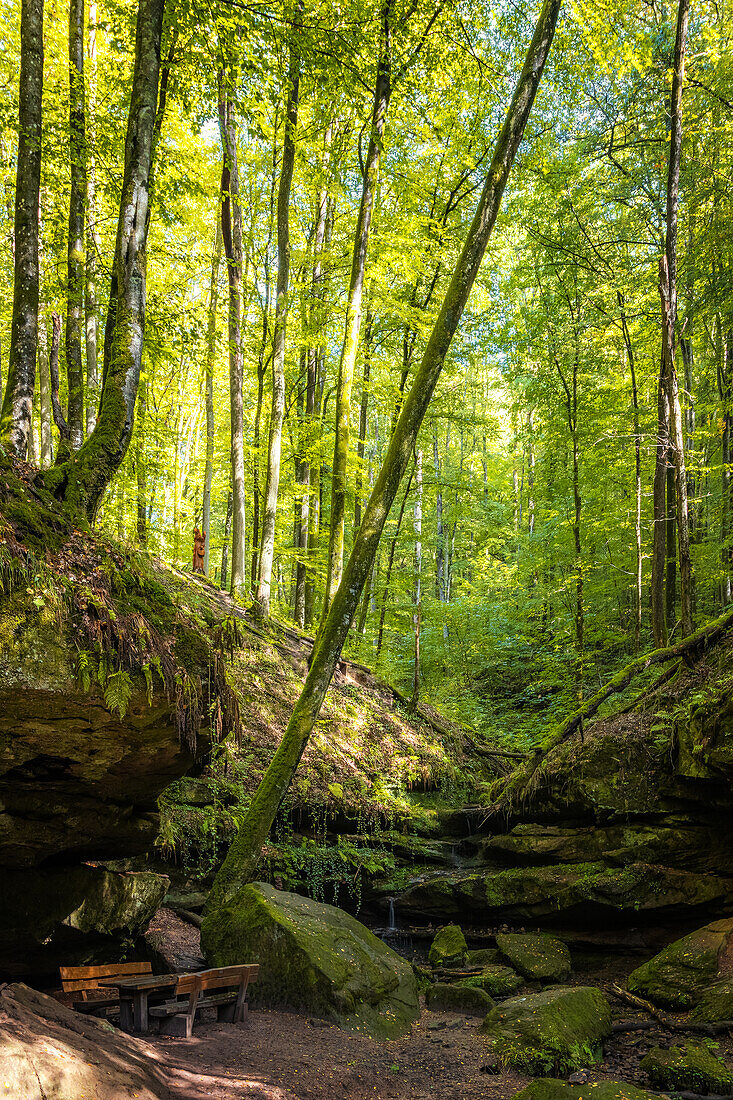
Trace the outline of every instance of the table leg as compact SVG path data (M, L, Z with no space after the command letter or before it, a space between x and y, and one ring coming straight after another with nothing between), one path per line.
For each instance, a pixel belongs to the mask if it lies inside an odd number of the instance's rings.
M130 1034L133 1030L134 1023L133 1012L133 1005L131 997L123 994L120 997L120 1029Z
M134 1028L137 1033L143 1034L147 1034L149 1028L148 1005L148 990L140 990L135 992L133 1001L134 1023Z

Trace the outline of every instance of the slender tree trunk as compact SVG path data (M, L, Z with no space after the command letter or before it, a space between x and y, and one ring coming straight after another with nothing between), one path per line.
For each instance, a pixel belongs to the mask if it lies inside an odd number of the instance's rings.
M413 523L415 536L414 567L413 622L414 642L413 682L409 709L414 713L417 709L419 698L421 663L420 645L421 641L422 598L422 495L423 487L422 464L422 452L419 448L416 453L415 464L415 478L416 492Z
M307 348L304 346L301 352L301 368L298 383L298 438L296 464L295 531L294 546L296 554L294 612L294 621L303 629L305 624L305 600L308 530L310 498L309 485L310 472L307 418L304 411L304 400L307 400Z
M213 382L216 359L217 337L217 318L219 271L222 251L221 220L218 216L212 260L207 333L205 384L206 428L206 456L202 513L202 530L206 538L204 549L204 573L208 576L210 569L211 515L211 498L213 474L215 422L214 411Z
M721 404L722 422L721 487L721 519L720 536L722 572L721 597L723 606L730 603L732 594L733 550L733 510L731 465L733 461L733 329L724 332L722 319L718 317L718 387Z
M230 484L227 500L227 507L225 520L224 535L222 549L220 586L221 591L227 591L229 543L231 531L233 508L233 494Z
M693 629L693 590L694 580L690 550L687 481L684 452L683 426L677 373L675 363L677 310L676 259L680 164L682 137L682 94L684 81L687 28L689 16L689 0L679 0L671 108L672 117L667 191L667 207L665 253L660 262L659 288L662 306L663 352L663 373L669 408L669 434L675 474L676 504L680 575L681 611L683 635L689 635Z
M371 363L371 353L373 317L368 308L366 316L363 346L363 370L359 425L359 434L357 448L357 465L355 485L354 518L354 538L356 538L361 524L362 508L363 473L368 414L369 387Z
M46 325L43 316L39 316L38 341L39 414L40 422L40 462L42 469L50 466L53 460L51 421L51 394L47 334Z
M69 0L69 114L70 186L67 261L67 309L65 339L68 393L68 422L71 447L75 452L81 446L84 436L84 376L82 346L84 326L85 240L85 209L87 189L86 167L85 97L84 74L84 0Z
M136 34L135 64L125 149L125 164L108 314L109 329L105 336L105 356L102 393L98 421L94 431L70 460L43 473L43 481L47 488L64 497L67 504L93 520L106 487L123 461L131 439L140 373L145 323L146 285L146 249L150 216L149 187L154 154L164 0L139 0Z
M528 523L528 532L530 537L534 536L535 518L535 501L534 497L535 477L535 458L534 435L534 412L531 408L528 412L527 422L528 442L528 469L527 473L528 493L527 509Z
M137 504L136 531L138 544L142 549L146 548L148 543L147 520L148 496L146 439L147 431L146 419L147 413L147 381L142 375L139 388L137 408L137 427L136 434L135 467L137 487Z
M520 143L553 38L562 0L546 0L506 117L500 133L477 210L409 392L405 400L382 467L365 510L360 533L314 650L306 682L276 753L255 794L211 890L202 929L202 943L208 959L213 960L229 952L230 926L216 911L254 874L265 840L304 751L320 710L375 557L380 538L417 440L417 436L484 255L514 158Z
M26 458L32 415L32 407L36 373L39 291L39 200L40 184L43 74L43 0L22 0L21 6L19 110L19 130L16 179L14 229L14 290L7 378L0 418L0 439L21 459Z
M346 313L345 330L339 369L336 409L336 424L332 479L330 529L326 584L323 612L323 622L342 578L344 555L344 541L347 489L347 474L350 434L351 392L360 332L362 296L372 218L378 183L380 158L391 92L391 34L392 0L385 0L382 12L380 45L371 123L370 140L364 170L362 192L355 236Z
M95 129L97 81L97 0L90 0L89 6L87 44L89 103L89 124L87 128L88 145L87 150L86 245L85 301L86 368L87 372L86 403L86 434L90 435L95 427L99 397L98 360L98 338L99 312L97 288L97 261L101 245L97 223Z
M634 634L634 652L639 653L641 641L642 603L642 570L643 564L641 518L642 495L641 460L641 442L638 393L635 364L635 359L625 312L625 303L623 294L619 291L617 295L621 314L622 331L631 375L633 424L635 457L635 538L636 556L635 579Z
M666 491L667 463L669 448L669 423L668 400L664 380L664 364L662 359L657 390L658 405L657 414L657 435L655 451L655 470L653 486L653 535L651 581L651 622L654 645L657 649L666 646L668 637L665 604L666 518Z
M406 483L398 515L396 527L389 548L386 572L382 596L376 646L375 661L378 662L382 647L391 579L396 549L400 533L405 510L415 471L414 466Z
M245 583L245 507L243 359L241 324L242 272L242 225L237 158L237 133L231 89L225 86L226 74L221 72L219 78L219 125L223 154L221 189L222 194L221 225L222 236L227 265L229 293L228 323L230 395L232 492L232 549L230 590L232 595L240 593Z
M298 0L297 13L291 34L284 142L277 206L278 263L272 360L273 384L266 483L255 610L263 619L270 616L271 589L280 476L283 422L285 399L285 361L290 265L290 224L289 211L292 180L295 161L295 137L297 124L300 71L300 54L296 39L300 31L302 0Z

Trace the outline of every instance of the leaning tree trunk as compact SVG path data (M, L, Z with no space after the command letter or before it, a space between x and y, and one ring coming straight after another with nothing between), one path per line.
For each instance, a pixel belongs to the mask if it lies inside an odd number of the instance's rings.
M214 882L206 907L213 920L204 919L203 932L205 948L216 934L215 910L255 874L263 845L314 727L376 554L382 531L417 440L418 433L482 260L552 42L562 0L545 0L512 102L499 135L479 204L414 380L393 433L384 462L372 492L342 580L314 648L308 676L283 737Z
M13 304L7 378L0 420L0 438L21 460L26 456L31 426L37 352L39 285L39 203L41 160L43 61L43 0L21 0L21 43L19 109L19 132L16 179L14 233L15 252Z
M300 6L291 36L284 143L277 204L278 263L272 360L273 382L266 483L255 609L259 617L268 618L270 613L271 587L282 446L282 430L285 402L285 360L290 264L290 234L289 215L290 197L295 158L295 135L297 124L300 69L300 56L296 39L299 32Z
M350 437L350 417L351 395L361 322L361 307L369 238L379 176L380 157L391 93L391 22L392 0L385 0L382 16L381 39L372 114L370 142L365 164L361 199L355 235L346 312L345 331L339 368L332 481L330 530L326 584L323 609L323 623L341 579L343 570L348 461Z
M136 397L139 384L145 324L146 286L146 250L149 222L149 187L153 156L162 27L165 0L140 0L137 19L135 64L125 148L125 163L111 288L109 336L105 335L104 379L97 425L78 452L66 462L44 473L43 482L73 509L93 521L105 490L124 459L132 435Z
M85 242L86 164L84 61L84 0L69 0L69 117L70 187L67 250L67 307L65 341L67 366L68 406L67 420L72 450L78 450L84 439L84 380L82 346L84 326Z

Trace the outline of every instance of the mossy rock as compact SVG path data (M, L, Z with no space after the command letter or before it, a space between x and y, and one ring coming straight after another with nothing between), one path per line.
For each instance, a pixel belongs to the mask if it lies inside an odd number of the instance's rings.
M492 965L499 963L501 958L501 953L495 948L482 948L480 949L474 949L467 952L466 960L469 966Z
M639 1088L626 1082L607 1080L591 1082L584 1084L570 1084L560 1080L544 1078L533 1081L529 1086L514 1095L513 1100L666 1100L657 1093L653 1093Z
M457 984L466 988L480 988L493 997L508 996L515 992L522 984L522 979L511 967L494 964L485 967L481 974L462 979Z
M697 1005L709 988L717 979L724 959L733 954L733 919L713 922L672 943L657 955L631 973L627 983L630 991L641 995L663 1007L680 1010L687 1010Z
M510 999L495 1007L487 1016L480 1030L493 1040L494 1053L505 1064L519 1071L538 1076L549 1073L567 1073L599 1061L602 1055L602 1042L611 1032L611 1010L602 991L592 987L561 987Z
M501 933L496 936L497 945L503 956L515 970L528 979L546 982L559 982L568 977L571 971L571 959L569 950L562 942L547 934L541 933Z
M435 968L442 967L461 966L465 961L467 953L467 944L461 928L457 925L449 925L439 930L433 940L428 955L430 964Z
M683 1046L666 1049L656 1047L651 1050L640 1063L640 1068L648 1074L652 1085L658 1088L665 1088L723 1095L729 1095L733 1089L733 1075L721 1061L705 1046L697 1043L687 1043Z
M723 979L712 984L702 994L698 1004L691 1014L691 1019L700 1022L709 1023L733 1020L733 981L729 979Z
M461 984L451 984L438 982L429 988L426 995L426 1006L433 1011L443 1011L461 1013L472 1016L485 1016L493 1006L493 1002L490 996L481 988L467 987Z
M419 1014L417 983L412 967L352 916L339 909L259 882L246 885L220 908L205 916L202 929L202 947L209 965L222 966L249 961L261 964L258 980L252 991L252 1002L272 1006L287 1006L330 1019L343 1028L365 1033L377 1038L394 1038L406 1033Z

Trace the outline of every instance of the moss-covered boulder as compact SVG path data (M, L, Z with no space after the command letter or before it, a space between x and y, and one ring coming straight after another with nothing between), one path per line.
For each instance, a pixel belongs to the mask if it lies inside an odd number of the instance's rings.
M480 1030L492 1039L494 1052L504 1064L523 1072L537 1076L549 1073L566 1073L599 1061L602 1055L602 1042L611 1032L611 1010L601 990L590 987L560 987L529 995L515 997L496 1006L487 1016Z
M481 948L469 950L466 957L467 964L473 966L478 966L493 965L500 962L501 955L497 948Z
M733 780L733 690L727 685L692 709L687 721L680 723L678 731L679 748L677 766L678 774L698 780L710 779L730 785Z
M733 1020L733 979L722 979L711 984L701 995L697 1005L691 1014L691 1019L698 1022L710 1023Z
M493 964L485 967L479 975L472 976L459 980L458 984L464 987L472 987L482 989L492 997L502 997L512 995L522 984L522 978L510 967L497 964Z
M259 882L249 884L217 910L204 916L201 945L208 963L214 967L242 962L259 962L261 971L251 996L255 1003L288 1006L328 1018L348 1030L358 1030L379 1038L391 1038L406 1033L419 1014L417 983L412 967L352 916L337 908Z
M707 1047L697 1043L687 1043L683 1046L666 1049L655 1047L641 1061L640 1066L648 1075L653 1086L659 1088L666 1088L722 1095L729 1095L733 1089L733 1074Z
M513 1096L512 1100L664 1100L659 1093L653 1093L625 1082L609 1080L604 1080L580 1084L572 1084L554 1079L543 1078L534 1081Z
M429 962L433 968L459 966L465 962L467 953L467 944L461 928L454 924L441 928L434 938L429 950Z
M733 961L733 919L713 922L672 943L657 955L633 971L628 980L628 989L646 997L654 1003L672 1009L685 1010L697 1005L712 984L722 977L721 971L726 969L729 961Z
M517 971L527 979L545 982L559 982L568 977L571 971L571 959L569 950L562 942L547 934L539 933L501 933L496 936L497 945L503 956L511 965Z
M481 988L469 987L459 984L442 983L438 982L429 988L426 995L426 1006L433 1011L441 1011L461 1013L472 1016L485 1016L493 1006L493 1002L490 996Z
M643 863L634 863L620 867L594 862L590 863L515 868L499 871L472 871L433 876L401 893L398 903L401 915L408 918L448 921L467 918L482 922L505 921L538 923L561 914L568 918L587 920L589 916L605 922L619 914L626 914L629 921L638 922L640 914L658 918L722 912L733 908L733 879Z

